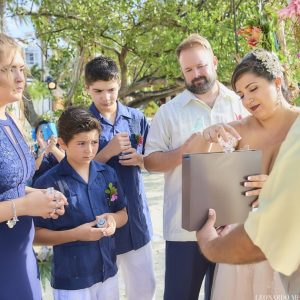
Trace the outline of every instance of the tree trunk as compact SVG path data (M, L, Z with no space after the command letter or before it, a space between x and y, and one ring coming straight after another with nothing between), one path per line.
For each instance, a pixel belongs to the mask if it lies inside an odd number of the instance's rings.
M28 93L24 93L23 97L24 109L24 114L30 125L33 127L35 126L37 121L39 118L39 117L34 108L32 100L29 95Z
M5 31L5 9L6 1L4 0L0 0L0 32L4 33Z
M118 56L118 57L120 68L121 81L120 92L126 89L127 89L128 85L127 72L127 66L126 61L125 61L128 50L126 46L124 46L121 51L121 52Z
M75 62L74 73L73 71L72 78L73 78L71 86L66 98L65 107L71 106L73 102L73 97L77 86L83 71L84 61L85 47L80 45L78 48L78 54L76 59Z

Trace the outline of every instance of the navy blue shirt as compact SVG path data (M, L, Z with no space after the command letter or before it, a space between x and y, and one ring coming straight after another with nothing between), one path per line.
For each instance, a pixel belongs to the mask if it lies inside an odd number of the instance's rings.
M125 195L128 202L127 205L128 220L127 224L116 233L116 244L117 254L125 253L140 248L149 242L152 234L152 227L144 187L140 166L122 166L119 162L118 156L114 156L107 162L116 172L123 189ZM139 110L132 108L126 106L117 101L117 112L114 125L104 117L101 114L93 103L90 107L90 112L101 122L102 130L99 145L99 150L103 149L116 134L122 132L128 132L132 147L136 148L138 154L144 154L144 148L149 126L145 117ZM141 143L137 141L143 136Z
M56 220L39 218L34 218L35 226L40 227L47 228L51 230L67 230L88 222L94 221L97 215L109 212L115 212L120 210L125 207L126 201L121 187L114 170L108 166L98 162L92 161L90 166L89 180L87 184L70 165L65 157L59 164L48 171L37 180L34 187L39 188L53 187L63 193L68 200L69 205L65 207L65 214ZM96 283L105 281L106 279L115 275L117 271L115 247L114 237L104 237L97 241L89 242L81 241L62 244L53 247L53 254L51 283L52 287L58 289L75 290L89 287ZM109 196L105 191L111 182L117 189L118 197L114 202L110 201Z
M33 185L36 180L47 171L53 167L58 164L58 162L55 156L51 153L50 153L46 155L45 155L42 160L41 164L38 170L36 170L32 179L32 184L30 185Z

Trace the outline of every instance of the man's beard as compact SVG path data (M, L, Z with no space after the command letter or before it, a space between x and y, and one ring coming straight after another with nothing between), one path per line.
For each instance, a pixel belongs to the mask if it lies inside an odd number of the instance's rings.
M211 90L216 81L216 77L214 76L210 77L210 78L202 76L200 76L198 77L193 79L190 84L185 81L186 88L191 92L195 94L204 94Z

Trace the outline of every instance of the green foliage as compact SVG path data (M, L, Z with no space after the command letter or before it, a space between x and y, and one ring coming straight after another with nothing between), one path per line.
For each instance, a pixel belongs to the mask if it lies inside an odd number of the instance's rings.
M34 79L40 81L42 80L42 71L43 73L42 68L41 70L37 64L36 64L31 67L29 75Z
M37 258L39 269L41 282L42 282L43 289L45 290L46 286L46 282L51 280L51 267L53 256L53 248L48 246L41 246L39 247L35 247L35 249L34 250Z
M32 100L42 100L43 98L50 97L50 95L49 91L45 82L42 82L36 79L35 79L29 84L28 85L27 90Z
M208 38L212 45L219 62L218 67L219 79L224 82L230 82L231 73L238 59L251 50L242 37L237 37L237 45L234 24L234 16L236 16L236 29L251 24L255 24L261 27L264 33L263 46L269 49L276 50L275 32L277 28L277 11L287 5L287 0L259 1L255 0L241 1L235 1L236 11L232 8L232 1L214 0L207 1L177 0L173 1L141 0L42 0L36 1L37 11L28 10L28 4L32 1L23 1L17 5L8 7L16 14L25 18L30 17L34 24L38 36L43 42L44 52L51 48L51 56L47 61L51 76L56 79L61 88L67 92L71 89L77 62L82 58L86 61L98 54L110 56L118 62L121 70L121 93L124 97L129 96L134 99L137 95L146 91L160 90L174 85L177 78L181 76L175 53L175 49L180 42L191 33L196 32ZM299 41L295 40L293 34L289 29L289 21L287 21L286 36L290 57L282 57L291 69L293 77L300 81L296 55L299 50ZM86 105L90 102L83 91L83 83L79 82L75 88L74 103ZM162 84L161 80L148 80L152 78L166 79L166 83ZM78 49L84 49L79 54ZM259 3L265 5L260 8Z
M47 281L51 281L51 259L44 261L39 261L38 263L40 275L41 282L44 290L46 289L46 283Z
M53 112L55 122L56 121L57 121L61 115L64 110L62 109L58 109Z
M300 94L298 97L293 100L295 101L293 101L295 105L300 106Z
M86 108L88 108L91 104L92 102L88 94L85 90L83 80L81 80L76 87L76 89L73 98L73 104L79 106Z
M159 107L156 103L155 101L150 101L144 110L144 112L145 116L149 117L153 117L155 113L156 113L159 108Z

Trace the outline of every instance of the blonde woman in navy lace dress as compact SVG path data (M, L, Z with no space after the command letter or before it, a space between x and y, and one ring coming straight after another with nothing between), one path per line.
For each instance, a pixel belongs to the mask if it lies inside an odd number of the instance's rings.
M6 112L6 105L21 100L25 84L24 71L24 62L21 51L14 40L0 33L0 300L41 300L41 294L38 269L32 246L34 231L32 216L41 216L45 218L56 218L64 213L65 198L59 193L49 195L45 191L26 188L25 184L32 175L34 170L34 160L22 135L12 118Z

